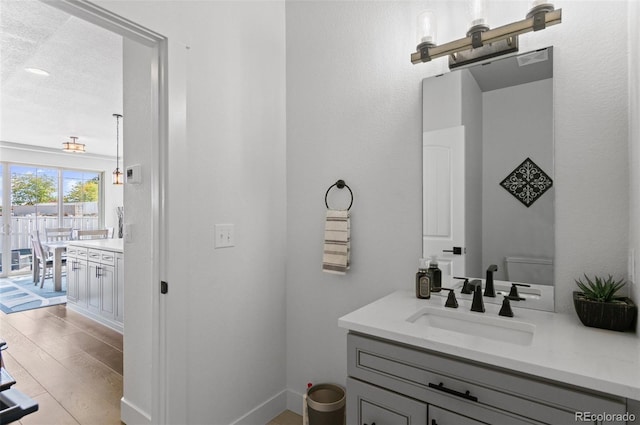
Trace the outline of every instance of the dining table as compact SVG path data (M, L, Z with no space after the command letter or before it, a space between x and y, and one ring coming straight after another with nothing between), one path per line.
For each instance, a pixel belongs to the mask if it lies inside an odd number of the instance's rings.
M62 291L62 256L66 253L67 247L72 241L68 240L63 241L43 241L41 244L44 250L53 254L53 275L54 291ZM37 263L34 267L34 281L37 281L38 266Z

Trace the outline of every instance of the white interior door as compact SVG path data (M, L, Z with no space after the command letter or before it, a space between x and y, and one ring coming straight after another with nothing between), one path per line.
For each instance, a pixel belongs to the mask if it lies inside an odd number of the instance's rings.
M447 276L465 276L466 271L464 250L465 244L465 186L464 147L465 137L464 126L456 126L423 133L423 255L426 259L436 254L443 276L443 286L448 283ZM454 247L459 247L463 251L459 255L448 251L452 251Z

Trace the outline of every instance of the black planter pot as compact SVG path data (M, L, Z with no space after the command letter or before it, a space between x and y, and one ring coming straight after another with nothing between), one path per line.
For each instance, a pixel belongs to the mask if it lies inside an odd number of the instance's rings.
M607 303L594 301L584 298L583 293L578 291L574 291L573 296L574 306L580 320L586 326L618 331L625 331L634 328L637 312L637 307L631 299L625 297L617 299L618 302L611 302Z

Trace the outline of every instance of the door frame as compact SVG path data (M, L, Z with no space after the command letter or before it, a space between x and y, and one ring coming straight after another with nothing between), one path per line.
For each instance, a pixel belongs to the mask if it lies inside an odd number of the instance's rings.
M167 218L164 212L166 208L168 182L167 178L168 160L168 102L168 82L167 78L168 60L168 38L146 28L85 0L40 0L49 5L148 47L154 50L151 67L156 72L152 108L152 126L151 131L156 137L152 147L151 174L152 234L149 242L152 247L152 282L158 282L158 290L152 289L152 329L148 330L152 333L153 355L151 361L151 423L163 424L167 423L169 408L167 392L167 365L166 302L160 295L159 287L162 280L166 280L167 248L166 238ZM133 122L127 125L144 125ZM123 348L126 356L127 346Z

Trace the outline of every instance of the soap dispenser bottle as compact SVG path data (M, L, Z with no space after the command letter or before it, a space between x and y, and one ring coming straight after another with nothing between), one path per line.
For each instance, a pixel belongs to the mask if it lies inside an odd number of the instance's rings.
M431 292L440 292L442 287L442 275L441 270L438 268L437 255L431 256L431 260L429 265L428 272L431 278Z
M416 275L416 297L423 299L429 299L431 294L431 277L428 271L427 263L426 259L422 258L419 261L419 269Z

